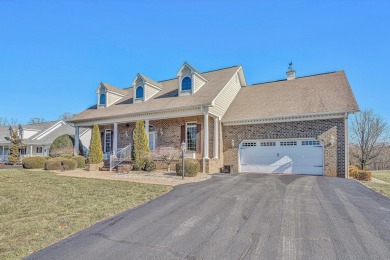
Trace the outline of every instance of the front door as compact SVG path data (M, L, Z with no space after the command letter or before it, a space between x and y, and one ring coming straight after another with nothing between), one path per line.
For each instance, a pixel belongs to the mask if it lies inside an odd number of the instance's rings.
M153 131L149 132L149 145L150 151L151 151L155 150L156 146L156 143L157 135L156 131Z

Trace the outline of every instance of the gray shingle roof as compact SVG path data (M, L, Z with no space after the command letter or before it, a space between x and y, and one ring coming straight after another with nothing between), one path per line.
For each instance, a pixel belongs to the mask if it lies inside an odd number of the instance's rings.
M227 68L208 72L200 74L209 81L200 89L195 94L187 96L178 96L179 83L177 78L159 82L163 87L161 91L145 102L133 103L133 91L128 91L127 95L113 105L107 108L96 109L96 106L89 108L67 121L69 122L73 122L92 119L98 119L107 118L115 116L121 116L153 111L174 109L182 107L198 106L211 103L217 96L223 88L238 70L241 66L235 66Z
M144 75L140 73L138 74L142 77L143 77L146 82L151 84L159 88L163 88L163 84L157 82Z
M107 83L102 82L100 83L110 91L123 95L125 95L130 91L127 89L121 89L111 85Z
M297 78L293 80L287 80L265 83L242 87L236 97L233 101L222 119L222 122L250 119L259 119L286 116L339 112L345 112L358 111L359 109L344 71L328 73L305 77Z
M68 124L62 125L40 139L38 140L32 140L53 126L60 122L60 120L56 120L58 121L53 121L35 124L28 124L22 125L22 129L34 130L38 130L38 132L30 137L23 140L23 143L27 145L33 144L38 145L51 144L54 140L56 138L61 135L66 134L73 136L75 132L74 127ZM10 144L6 137L9 137L9 126L0 126L0 143ZM84 133L83 132L88 129L84 128L80 128L80 133Z

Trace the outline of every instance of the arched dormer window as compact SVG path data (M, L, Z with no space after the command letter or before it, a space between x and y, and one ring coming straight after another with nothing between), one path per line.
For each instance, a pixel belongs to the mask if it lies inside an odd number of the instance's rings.
M139 98L143 98L144 94L144 90L142 86L138 86L136 89L136 96L137 100Z
M99 103L100 106L105 106L106 104L106 94L100 94Z
M190 77L185 77L184 79L183 77L182 84L182 91L186 91L191 90L192 86L192 81Z

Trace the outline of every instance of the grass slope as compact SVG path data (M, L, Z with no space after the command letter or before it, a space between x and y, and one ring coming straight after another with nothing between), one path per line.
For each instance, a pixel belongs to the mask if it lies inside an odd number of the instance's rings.
M374 178L378 179L387 183L378 183L373 181L369 182L365 182L366 185L376 191L390 198L390 171L373 171L372 173Z
M70 235L103 219L152 199L171 190L170 186L144 184L127 182L77 178L58 176L54 173L42 172L29 172L24 170L9 169L0 171L0 259L11 259L20 258Z

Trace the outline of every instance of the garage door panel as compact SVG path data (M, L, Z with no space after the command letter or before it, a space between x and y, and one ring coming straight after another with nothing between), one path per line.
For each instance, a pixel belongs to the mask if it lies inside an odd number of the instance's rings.
M240 167L241 172L251 172L274 173L306 174L317 175L323 175L323 149L322 145L303 145L303 140L283 140L284 144L287 142L293 143L295 145L287 145L281 146L279 141L271 141L278 145L272 146L259 146L260 143L264 142L268 142L271 140L251 140L250 142L254 143L255 142L257 146L245 147L240 147ZM320 143L316 140L311 140L312 143Z

